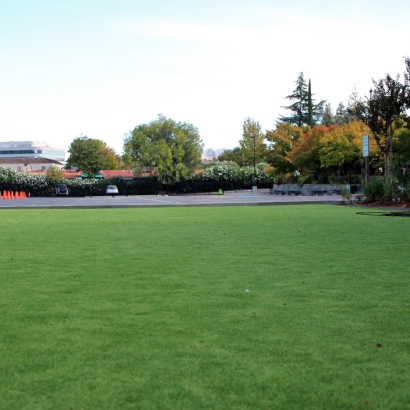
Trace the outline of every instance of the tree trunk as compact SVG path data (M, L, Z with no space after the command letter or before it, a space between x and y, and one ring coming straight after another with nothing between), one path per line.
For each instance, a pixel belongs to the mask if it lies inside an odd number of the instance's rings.
M386 174L386 179L388 180L392 179L393 175L393 133L392 126L390 123L389 130L389 134L387 156L386 167L386 171L385 176Z

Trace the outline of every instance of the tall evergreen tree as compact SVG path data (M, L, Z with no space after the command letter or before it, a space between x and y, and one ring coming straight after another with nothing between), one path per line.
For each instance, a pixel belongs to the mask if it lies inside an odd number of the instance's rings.
M295 102L288 106L283 106L281 107L292 112L292 116L286 117L281 115L280 120L300 127L304 124L306 124L306 120L307 98L308 91L306 81L305 81L303 72L300 72L298 77L296 81L296 87L292 94L285 97L285 98Z
M334 117L332 108L330 103L326 103L324 106L324 109L321 122L322 124L327 126L329 127L334 124Z
M334 123L339 126L342 126L348 123L349 123L349 119L347 111L345 106L341 101L337 106L334 119Z
M299 126L308 125L312 126L318 122L319 122L323 114L324 105L326 101L321 101L317 104L315 104L311 90L311 83L310 78L308 85L305 80L303 72L300 72L296 82L296 88L293 93L285 97L285 98L295 102L288 106L281 106L293 113L288 117L281 115L280 120L282 122L288 123Z
M313 107L312 98L311 85L311 81L309 78L308 89L308 102L307 100L308 106L308 110L307 125L313 127L314 124L313 119Z
M357 88L354 88L348 99L348 104L346 110L347 122L351 122L355 120L360 122L360 117L357 112L355 107L363 102L356 89Z

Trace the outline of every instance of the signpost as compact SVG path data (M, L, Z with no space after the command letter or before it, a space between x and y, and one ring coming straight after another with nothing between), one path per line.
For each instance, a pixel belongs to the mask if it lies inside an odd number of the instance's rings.
M365 159L365 182L368 183L369 181L369 138L367 134L363 136L363 156Z

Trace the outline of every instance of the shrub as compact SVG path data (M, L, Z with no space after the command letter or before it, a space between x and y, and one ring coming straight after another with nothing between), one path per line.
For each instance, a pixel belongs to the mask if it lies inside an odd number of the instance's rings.
M345 203L350 203L352 198L352 194L351 194L349 189L345 188L341 191L342 198L342 202Z
M215 164L214 166L204 169L201 175L202 176L202 180L207 181L216 181L235 182L238 177L240 169L236 163L232 161L223 161Z
M364 186L364 192L367 202L379 201L383 201L384 199L388 198L389 194L389 185L383 177L372 177L370 181Z
M273 182L273 178L272 173L268 173L265 169L267 164L265 163L256 164L255 171L253 166L246 166L240 169L240 175L241 183L246 187L251 187L254 183L254 179L256 179L256 184L260 187L265 187L271 185Z

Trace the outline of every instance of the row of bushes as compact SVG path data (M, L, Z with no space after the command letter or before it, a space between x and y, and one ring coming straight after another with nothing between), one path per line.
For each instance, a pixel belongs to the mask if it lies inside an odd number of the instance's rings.
M68 185L70 196L92 196L105 195L105 191L108 184L118 185L119 193L123 195L141 195L156 194L161 191L174 194L205 192L212 192L221 190L233 190L250 188L254 182L261 188L266 187L271 187L273 182L272 174L265 170L267 164L257 164L255 174L253 167L246 167L240 168L235 162L225 161L206 169L199 175L193 175L186 180L168 184L161 184L156 177L138 177L132 180L125 180L121 178L104 179L66 180L59 181ZM24 191L33 196L54 196L56 183L43 174L37 175L17 172L10 168L0 167L0 190Z

